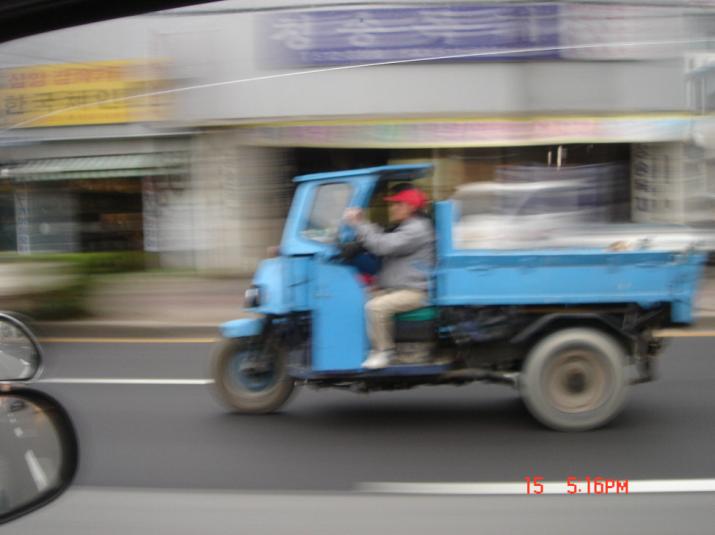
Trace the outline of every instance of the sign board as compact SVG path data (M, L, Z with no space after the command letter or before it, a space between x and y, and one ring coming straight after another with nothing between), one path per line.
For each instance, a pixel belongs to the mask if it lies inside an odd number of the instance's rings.
M461 61L495 61L558 58L558 5L554 3L539 4L479 4L394 8L356 8L325 10L303 10L264 15L260 19L257 48L261 53L266 64L287 66L315 66L356 64L446 57Z
M453 61L500 61L556 59L628 61L646 59L679 58L690 44L692 30L688 21L694 18L693 12L682 6L629 5L601 3L504 3L498 4L472 4L393 8L370 7L300 10L263 15L259 20L256 48L265 64L278 67L349 65L420 60L436 61L441 58Z
M0 73L0 110L5 128L111 124L141 121L158 121L164 116L164 99L146 95L164 89L160 69L160 64L142 61L121 60L70 64L41 65L4 69Z

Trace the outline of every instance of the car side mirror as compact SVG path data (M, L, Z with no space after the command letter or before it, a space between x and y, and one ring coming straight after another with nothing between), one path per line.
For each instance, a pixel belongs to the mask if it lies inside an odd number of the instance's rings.
M48 395L32 390L3 385L0 394L0 524L28 513L48 503L61 494L70 483L76 471L78 454L76 435L70 419L60 404Z
M36 376L41 366L41 351L38 343L27 327L19 319L4 313L0 313L0 382L7 381L28 381Z

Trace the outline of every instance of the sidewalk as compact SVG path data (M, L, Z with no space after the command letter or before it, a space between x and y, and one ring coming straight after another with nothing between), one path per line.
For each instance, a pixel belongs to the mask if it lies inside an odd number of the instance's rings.
M223 322L244 316L242 308L244 290L250 285L250 278L206 278L184 275L129 274L121 277L115 277L98 286L90 301L93 316L84 320L44 322L37 326L43 336L71 337L76 336L103 337L140 336L168 336L196 337L217 336L218 326ZM703 280L696 302L696 314L698 319L692 329L715 329L715 268L709 268Z
M242 309L244 292L251 282L249 278L205 278L188 275L168 275L136 273L113 277L98 284L89 301L92 317L76 320L39 322L36 326L41 336L62 337L85 336L89 337L162 336L202 337L218 335L218 326L222 323L245 315Z

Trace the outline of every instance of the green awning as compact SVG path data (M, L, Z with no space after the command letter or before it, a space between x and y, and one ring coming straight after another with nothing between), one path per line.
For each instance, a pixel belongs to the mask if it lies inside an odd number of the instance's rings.
M185 171L188 164L188 155L183 152L164 153L134 154L82 157L41 159L28 161L7 171L7 175L17 182L46 181L76 179L92 179L134 177L152 176L177 173Z

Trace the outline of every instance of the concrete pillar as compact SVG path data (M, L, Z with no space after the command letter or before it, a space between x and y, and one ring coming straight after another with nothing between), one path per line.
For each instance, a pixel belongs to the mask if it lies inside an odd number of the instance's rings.
M233 128L204 134L195 138L192 149L191 174L191 188L193 204L193 222L194 266L201 271L226 272L243 275L251 275L269 246L279 244L291 193L290 173L283 149L243 146L239 135Z

